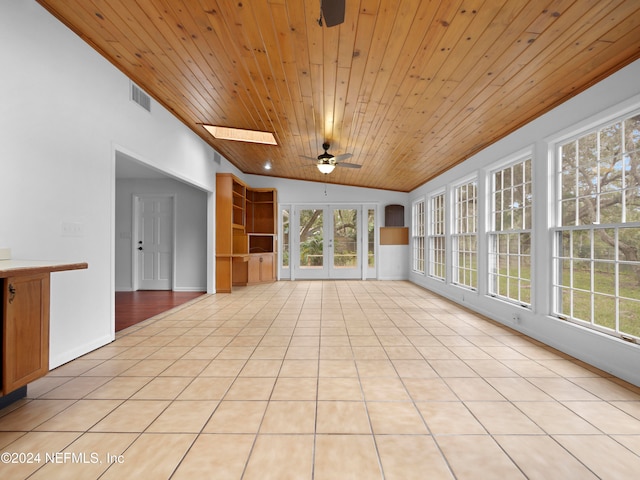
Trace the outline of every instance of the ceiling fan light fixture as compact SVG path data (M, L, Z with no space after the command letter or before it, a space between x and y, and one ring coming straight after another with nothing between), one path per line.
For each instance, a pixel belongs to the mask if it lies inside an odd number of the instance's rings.
M203 127L213 136L218 139L238 141L273 145L277 145L274 135L270 132L258 131L241 129L226 127L203 124Z
M320 172L326 175L326 174L330 174L335 168L335 164L331 163L326 163L322 162L317 164L317 167Z

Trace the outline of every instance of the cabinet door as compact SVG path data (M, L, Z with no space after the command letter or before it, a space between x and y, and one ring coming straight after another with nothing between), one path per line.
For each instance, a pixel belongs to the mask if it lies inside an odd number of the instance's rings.
M260 283L261 279L262 256L256 255L250 255L247 267L248 269L247 276L247 280L248 284Z
M3 284L3 322L2 349L3 353L2 364L2 389L5 395L48 373L49 355L49 273L43 274L5 278Z
M266 254L261 257L262 258L261 269L261 281L271 281L275 279L274 274L274 259L273 254Z

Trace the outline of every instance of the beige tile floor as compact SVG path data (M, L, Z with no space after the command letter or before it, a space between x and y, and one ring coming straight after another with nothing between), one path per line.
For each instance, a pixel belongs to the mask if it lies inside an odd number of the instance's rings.
M406 282L289 282L239 289L231 295L205 296L119 333L113 343L58 368L29 386L28 398L0 411L0 452L10 452L18 463L0 463L0 479L73 479L287 479L502 479L636 479L640 470L640 389L596 370Z

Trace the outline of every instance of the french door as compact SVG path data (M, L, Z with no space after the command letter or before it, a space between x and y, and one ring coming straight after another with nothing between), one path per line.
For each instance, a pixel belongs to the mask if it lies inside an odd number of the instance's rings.
M299 279L362 278L363 274L362 263L362 245L361 220L362 210L360 206L333 205L325 206L308 206L303 205L294 207L293 232L297 232L292 245L292 263L295 278Z

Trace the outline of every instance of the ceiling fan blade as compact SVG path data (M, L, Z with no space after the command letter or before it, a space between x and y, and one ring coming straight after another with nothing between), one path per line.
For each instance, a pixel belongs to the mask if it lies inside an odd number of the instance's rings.
M335 164L340 167L352 168L357 169L361 168L361 165L357 164L343 162L339 162Z
M345 160L352 157L353 155L350 153L345 153L333 157L333 158L336 162L340 162L341 160Z
M327 27L330 27L338 25L344 22L345 8L345 0L321 0L321 13Z
M317 163L318 161L319 160L315 157L311 157L304 155L300 155L300 158L304 158L305 159L310 160Z

